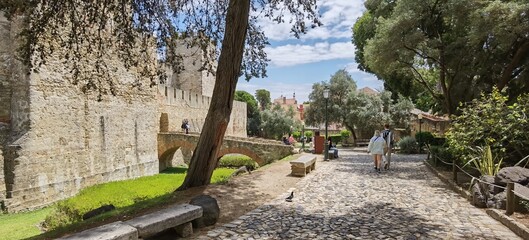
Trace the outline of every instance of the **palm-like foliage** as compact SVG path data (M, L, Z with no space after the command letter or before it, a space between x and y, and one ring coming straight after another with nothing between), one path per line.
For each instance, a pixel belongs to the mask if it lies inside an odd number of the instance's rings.
M470 149L476 156L470 159L464 166L472 164L482 175L488 175L493 176L497 174L501 166L503 159L497 156L493 156L490 145L485 145L485 147L478 146Z

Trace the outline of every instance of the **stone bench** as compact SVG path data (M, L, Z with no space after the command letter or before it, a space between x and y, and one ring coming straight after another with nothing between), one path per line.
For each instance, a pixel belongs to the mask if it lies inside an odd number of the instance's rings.
M131 240L138 239L138 230L120 221L116 222L110 223L105 225L90 229L68 236L60 238L58 239L65 240L78 240L93 239L97 239L104 240L102 239L123 240Z
M309 173L313 170L315 170L316 158L316 156L308 155L303 155L298 158L298 159L290 161L291 167L291 171L292 169L291 175L304 177L308 173Z
M203 211L201 207L188 204L181 204L129 220L125 222L120 221L108 224L95 228L86 230L60 239L76 240L87 239L102 239L125 240L144 239L170 228L175 228L177 234L183 237L187 237L193 233L192 225L191 221L196 219L202 217Z
M201 207L188 204L182 204L138 217L125 222L127 224L137 229L138 231L138 236L143 239L151 236L170 228L174 228L180 236L187 237L193 233L192 225L191 221L198 218L202 217L203 212Z

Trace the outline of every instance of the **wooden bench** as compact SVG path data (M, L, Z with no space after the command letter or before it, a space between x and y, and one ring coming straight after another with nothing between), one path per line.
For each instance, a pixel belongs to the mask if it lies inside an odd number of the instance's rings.
M357 147L368 146L370 141L370 139L357 139L356 141L356 145Z
M308 173L309 173L313 170L315 170L316 158L316 156L308 155L303 155L298 158L298 159L290 161L291 167L291 171L292 169L291 175L296 176L304 177Z

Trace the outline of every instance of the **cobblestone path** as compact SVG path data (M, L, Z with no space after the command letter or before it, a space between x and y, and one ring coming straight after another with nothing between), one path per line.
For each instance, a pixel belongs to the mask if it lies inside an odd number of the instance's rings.
M197 239L520 239L515 234L498 222L491 218L483 211L475 208L464 199L449 189L423 165L421 156L392 155L392 171L375 173L370 155L341 150L340 158L327 162L318 161L314 172L310 173L293 188L295 195L292 202L285 202L286 193L266 205L252 211L232 222L216 228L201 236L196 236Z

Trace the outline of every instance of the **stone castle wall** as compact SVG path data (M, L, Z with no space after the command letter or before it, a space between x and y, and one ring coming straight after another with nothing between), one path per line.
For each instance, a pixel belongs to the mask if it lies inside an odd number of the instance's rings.
M8 103L1 106L0 112L9 116L7 141L3 145L3 169L5 184L4 204L8 211L13 212L40 207L73 195L83 188L95 184L150 175L158 173L157 144L158 120L157 114L158 106L156 88L131 88L129 84L136 80L148 87L150 82L133 69L127 71L115 54L108 54L105 58L112 69L116 69L112 77L118 81L117 96L105 95L102 100L97 99L95 93L83 93L79 87L71 84L71 74L65 69L64 62L56 56L51 56L37 73L27 74L27 69L14 58L13 49L0 60L2 66L9 61L12 70L2 82L8 82L10 97L3 96ZM14 45L16 29L21 29L12 23L7 41ZM0 31L5 31L4 22ZM5 45L0 45L2 52Z
M4 174L4 161L2 149L4 144L7 140L9 133L9 126L11 98L11 85L9 79L11 72L10 61L12 54L12 49L10 37L0 37L0 46L4 46L0 48L0 200L5 199L6 188ZM11 36L11 24L0 12L0 36Z
M178 53L182 55L183 59L183 69L178 73L168 72L167 81L168 79L167 86L179 89L183 89L192 92L205 96L211 97L213 93L213 89L215 82L215 76L207 71L201 71L202 65L204 61L205 57L202 53L202 50L197 47L187 47L183 41L181 41L182 45L177 48ZM216 70L216 65L213 65L213 70ZM209 50L213 52L213 45Z
M11 212L37 208L76 194L81 189L95 184L155 174L159 172L159 163L157 157L157 135L160 130L160 117L162 113L168 113L170 131L178 131L183 118L191 120L192 131L200 132L209 107L213 86L210 74L206 80L204 73L199 73L200 86L206 90L195 93L190 88L184 91L162 85L157 87L131 88L131 83L137 79L146 87L150 82L133 69L127 70L112 53L106 56L108 62L115 71L111 77L119 81L117 96L107 95L99 102L94 93L85 94L77 86L70 84L71 74L65 69L63 60L53 56L40 69L38 73L27 74L27 68L15 58L17 29L21 29L16 22L8 22L0 13L0 202ZM235 102L226 135L246 137L246 103Z
M202 94L182 90L162 84L158 85L158 91L160 98L159 117L161 117L162 113L167 113L168 117L168 131L183 131L181 127L183 119L187 119L190 125L190 132L201 132L209 107L211 101L211 97L200 95ZM242 102L234 101L233 109L230 117L230 121L225 134L230 136L247 137L246 126L246 103Z

